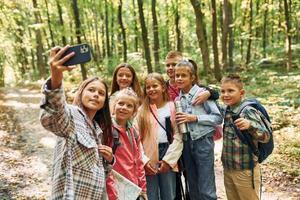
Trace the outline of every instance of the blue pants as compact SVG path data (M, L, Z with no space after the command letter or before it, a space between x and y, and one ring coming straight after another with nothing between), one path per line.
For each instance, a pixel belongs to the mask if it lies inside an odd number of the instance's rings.
M151 176L146 176L147 186L147 195L149 200L171 200L175 199L176 193L176 173L170 170L170 171ZM169 145L167 144L162 144L164 145L159 145L159 157L162 158L166 151Z
M186 141L184 141L183 158L186 171L189 191L190 196L191 200L217 200L216 191L215 181L214 166L214 144L213 137L203 137L193 141L189 135Z

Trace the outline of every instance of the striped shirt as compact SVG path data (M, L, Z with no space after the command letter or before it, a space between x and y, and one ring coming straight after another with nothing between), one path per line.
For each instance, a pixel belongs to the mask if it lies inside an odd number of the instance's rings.
M42 89L45 96L42 99L40 120L43 127L58 136L54 154L54 159L52 177L52 191L51 200L65 199L99 199L103 198L105 192L104 188L105 184L105 176L103 164L103 160L98 151L98 146L101 142L102 131L96 122L91 122L85 114L79 107L66 104L63 89L59 88L54 90L49 90L50 79L48 80Z

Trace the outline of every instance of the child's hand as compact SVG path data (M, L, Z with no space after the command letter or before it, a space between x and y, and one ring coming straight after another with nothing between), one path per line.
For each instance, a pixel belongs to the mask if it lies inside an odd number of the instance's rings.
M177 124L192 122L196 122L197 120L197 116L195 115L185 113L179 112L177 112L176 115L176 120Z
M108 146L104 145L101 145L101 143L98 147L98 149L101 154L104 158L106 160L110 163L113 161L113 157L112 148Z
M168 163L162 160L160 162L159 160L159 164L160 168L159 166L158 170L160 173L165 173L169 171L171 167L170 167Z
M238 118L238 119L234 121L234 123L237 127L238 128L241 130L245 130L249 129L251 125L249 120L248 120L244 118Z
M152 166L150 162L148 162L144 167L145 171L147 175L156 175L157 171L157 169L156 168Z
M147 193L143 191L140 193L140 195L144 200L148 200Z
M210 96L211 95L209 91L204 91L200 93L199 94L196 98L192 103L192 105L198 105L202 104L206 101L207 101Z

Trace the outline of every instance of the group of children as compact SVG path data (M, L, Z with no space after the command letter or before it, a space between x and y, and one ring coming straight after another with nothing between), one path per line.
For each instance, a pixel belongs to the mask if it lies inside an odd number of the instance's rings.
M63 63L75 54L71 53L62 58L61 57L68 47L60 48L53 48L50 53L50 62L51 78L47 80L43 87L44 96L41 105L41 122L44 127L59 136L54 157L52 199L104 199L117 200L118 196L111 168L141 188L140 198L154 200L170 200L176 198L176 172L178 172L178 160L182 155L185 168L190 199L195 200L217 199L215 182L214 165L214 145L213 136L217 126L221 125L225 115L224 128L224 143L222 155L226 192L228 199L259 199L258 190L260 173L259 165L255 160L255 169L251 170L248 164L249 160L247 148L236 136L232 127L232 123L241 130L248 130L257 141L267 142L269 136L255 109L249 108L243 110L242 117L230 122L227 114L236 112L244 97L243 84L238 76L229 76L222 79L221 84L221 98L226 106L226 112L219 109L215 101L219 97L217 92L198 84L197 65L193 60L184 59L180 52L172 51L166 56L166 73L170 79L166 82L161 74L155 73L148 74L144 82L144 87L142 91L134 69L131 65L124 63L118 65L114 71L110 96L106 85L102 80L95 78L88 79L82 82L72 105L67 104L64 99L62 82L64 71L69 71L73 67L64 67ZM173 101L181 101L182 112L177 112ZM186 123L188 132L184 133L179 131L178 125ZM250 178L254 176L254 189Z

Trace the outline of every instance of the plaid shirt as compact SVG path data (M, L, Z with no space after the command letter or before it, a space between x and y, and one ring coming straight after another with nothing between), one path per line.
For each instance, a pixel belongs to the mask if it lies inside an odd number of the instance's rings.
M49 130L58 136L54 154L54 160L52 176L52 185L53 183L51 199L53 200L64 199L101 199L104 195L105 177L102 157L98 154L98 145L101 141L102 131L96 122L91 122L82 110L78 107L66 104L63 89L61 88L53 90L49 90L50 79L49 79L43 87L43 92L44 96L41 103L41 113L40 120L45 129Z
M242 102L239 105L232 108L228 108L225 115L224 124L223 148L222 153L222 157L221 157L224 168L229 169L236 169L240 170L245 169L251 169L251 157L248 152L249 152L248 145L241 142L241 141L235 132L232 125L233 121L232 119L232 115L237 113ZM253 136L255 145L258 141L264 143L269 140L270 136L258 113L257 109L247 106L240 115L242 117L249 120L251 124L250 128L248 129L249 133ZM257 158L253 153L253 160L256 165L257 162Z

